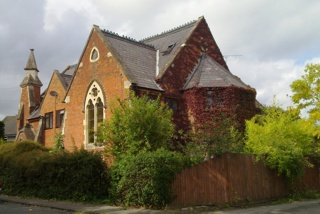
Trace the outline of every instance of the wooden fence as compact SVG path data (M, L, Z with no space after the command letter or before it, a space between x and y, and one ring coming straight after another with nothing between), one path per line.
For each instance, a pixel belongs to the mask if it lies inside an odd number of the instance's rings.
M178 174L173 184L173 189L175 198L170 206L214 205L233 204L242 204L266 201L282 197L290 192L290 184L284 177L278 176L276 170L272 170L265 166L260 162L255 162L254 156L248 155L226 154L211 159L193 167L185 170ZM306 170L304 176L297 184L297 186L305 185L314 190L320 190L319 165L315 165L315 167Z

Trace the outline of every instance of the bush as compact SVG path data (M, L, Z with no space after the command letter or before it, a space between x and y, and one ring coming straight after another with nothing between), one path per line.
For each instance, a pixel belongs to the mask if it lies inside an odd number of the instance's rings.
M108 192L109 182L106 165L102 160L100 154L88 152L84 150L81 150L70 153L57 152L53 153L46 148L37 143L29 142L21 142L17 143L0 145L0 179L3 183L3 191L5 194L22 196L37 197L47 199L52 199L82 201L90 201L104 199L108 196Z
M129 100L119 100L119 105L111 105L111 110L112 114L110 119L105 121L101 124L97 134L97 141L105 143L106 154L116 157L125 153L130 155L134 155L138 153L142 150L153 151L161 147L166 148L172 144L171 141L174 131L174 126L172 122L172 111L168 109L166 105L160 105L160 97L156 100L149 100L147 96L137 97L132 93Z
M112 183L111 193L114 201L118 204L128 205L137 207L141 206L149 208L162 208L171 201L172 197L171 190L171 184L176 174L188 165L188 162L182 154L176 152L172 152L162 148L155 151L149 152L144 151L135 156L133 155L127 155L117 158L111 169Z

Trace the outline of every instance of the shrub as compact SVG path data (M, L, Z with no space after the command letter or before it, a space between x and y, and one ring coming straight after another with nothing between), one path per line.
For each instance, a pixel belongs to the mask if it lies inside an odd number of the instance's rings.
M105 121L101 124L97 134L98 140L100 142L104 142L106 146L105 148L108 155L116 156L116 157L125 153L134 155L138 153L142 150L153 151L161 147L166 148L171 145L171 141L174 131L174 126L172 122L172 111L165 106L160 104L160 99L154 100L149 100L147 96L137 97L131 93L129 100L119 100L119 105L115 105L111 106L111 110L112 114L110 119Z
M21 142L17 143L0 145L0 179L4 185L3 190L4 194L44 198L45 199L52 199L82 201L92 201L97 199L103 199L107 197L109 182L106 165L102 160L100 154L88 152L84 150L80 150L70 153L56 152L50 153L48 149L36 143L30 142Z
M134 206L141 206L151 208L162 208L171 201L172 197L171 192L171 184L175 176L175 174L187 166L188 162L182 154L176 152L172 152L162 148L155 151L149 152L143 151L137 155L125 155L117 158L111 169L112 183L111 193L114 201L119 204Z

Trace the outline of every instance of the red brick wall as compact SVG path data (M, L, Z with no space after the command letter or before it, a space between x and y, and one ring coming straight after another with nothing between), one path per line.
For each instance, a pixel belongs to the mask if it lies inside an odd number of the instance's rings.
M189 75L197 64L202 54L205 53L210 56L214 59L220 64L227 69L228 68L224 60L219 48L216 43L205 20L202 19L186 42L186 45L182 48L164 74L157 81L162 87L165 91L164 96L174 97L179 100L179 112L175 116L175 121L179 129L187 130L193 120L187 115L190 115L190 110L194 113L199 113L193 109L189 109L192 101L194 105L198 105L199 108L203 109L203 101L199 100L198 97L194 97L193 101L190 92L187 97L184 97L184 93L180 91L183 87ZM197 121L207 119L206 115L201 113L197 119ZM254 96L256 94L251 94ZM252 109L252 106L249 108Z
M43 134L41 141L42 144L48 147L53 147L54 143L54 138L55 134L60 133L60 128L56 128L56 110L58 110L65 109L66 105L67 104L63 103L64 97L66 92L56 72L54 72L49 85L44 99L41 108L41 113L40 111L41 116L45 116L46 113L53 112L53 125L52 129L44 129L43 130L42 134ZM51 90L57 92L58 96L55 98L56 97L50 95ZM45 123L44 118L43 121L43 128L44 128L44 121Z
M165 90L167 94L179 95L179 91L184 85L186 81L188 76L196 65L203 52L210 56L214 59L224 67L228 69L226 64L220 51L213 37L207 24L204 19L202 19L187 41L184 47L182 47L180 51L175 58L172 63L167 70L158 81L158 82Z
M117 98L123 99L127 97L128 93L128 89L124 89L124 83L127 79L122 71L122 69L113 56L108 56L109 50L104 43L96 31L94 30L89 39L82 56L79 62L80 66L77 70L71 86L67 94L70 98L70 102L66 104L67 116L65 127L65 147L67 150L71 150L75 147L80 148L84 145L84 118L85 120L84 105L87 91L92 81L96 80L101 84L106 96L107 107L105 111L107 119L110 117L110 104ZM99 59L95 62L90 62L90 54L93 47L96 47L99 51Z

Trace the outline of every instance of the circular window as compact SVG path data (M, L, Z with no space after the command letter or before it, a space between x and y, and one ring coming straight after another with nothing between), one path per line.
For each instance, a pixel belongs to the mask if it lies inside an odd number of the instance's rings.
M97 48L94 47L91 52L90 59L91 62L97 61L99 57L99 53Z

